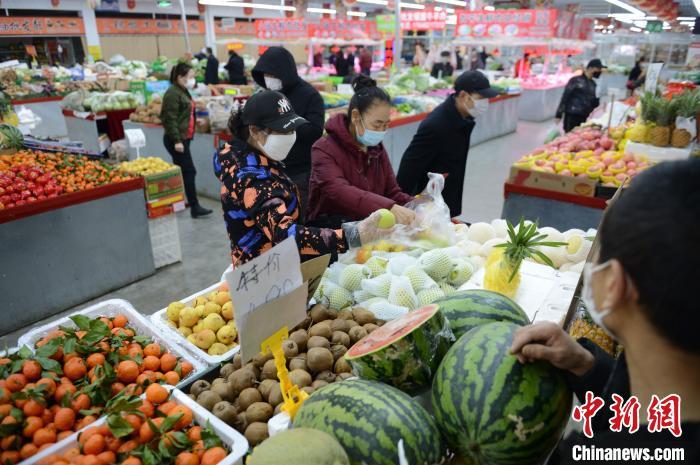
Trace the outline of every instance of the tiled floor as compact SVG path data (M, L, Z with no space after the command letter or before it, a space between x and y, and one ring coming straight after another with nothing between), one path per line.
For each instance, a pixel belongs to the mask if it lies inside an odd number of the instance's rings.
M182 253L182 262L160 269L152 276L73 308L66 310L66 314L109 298L119 298L127 300L142 314L151 314L166 306L172 301L186 297L216 282L230 262L229 244L222 218L219 212L220 206L218 201L203 199L202 204L216 211L208 218L192 220L187 212L178 213L178 223ZM472 147L469 153L463 203L462 219L469 222L488 221L500 216L503 203L503 184L508 175L510 165L523 154L541 144L551 123L529 123L520 121L515 133ZM19 336L26 332L26 328L0 338L0 346L14 346Z

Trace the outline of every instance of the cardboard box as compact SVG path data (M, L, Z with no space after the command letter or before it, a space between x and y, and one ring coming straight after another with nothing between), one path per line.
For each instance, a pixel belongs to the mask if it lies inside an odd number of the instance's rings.
M185 204L184 199L173 203L165 204L147 203L147 215L149 219L157 218L172 214L181 211L185 210Z
M508 183L515 185L581 196L588 197L594 197L596 192L597 181L586 177L577 177L565 176L553 173L540 172L516 167L511 167Z
M163 172L145 176L145 193L147 202L152 202L184 192L184 186L181 174L180 168L177 166L169 170Z

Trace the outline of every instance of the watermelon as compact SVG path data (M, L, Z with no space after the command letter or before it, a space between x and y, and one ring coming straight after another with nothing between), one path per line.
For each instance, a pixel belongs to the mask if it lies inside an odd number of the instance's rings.
M451 450L464 458L466 462L476 465L532 465L542 463L558 442L569 417L572 395L561 372L545 362L522 364L510 352L513 334L520 326L507 322L497 322L476 327L460 338L445 356L434 378L432 390L432 403L436 420Z
M446 455L444 443L436 424L427 411L408 395L388 385L368 380L351 379L340 383L334 383L317 390L304 402L294 418L294 427L310 428L326 432L336 439L348 455L351 465L371 464L376 465L396 465L399 461L399 441L403 439L403 450L410 465L436 465L442 462Z
M322 431L305 428L294 428L279 433L267 439L256 447L246 463L248 465L349 465L349 460L344 450L332 436ZM298 447L301 443L305 447Z
M429 305L400 316L377 329L351 347L345 356L352 368L353 373L361 378L384 382L412 395L428 390L433 376L442 358L455 340L447 320L440 311L437 305Z
M530 321L523 309L511 299L499 293L486 290L468 290L458 292L434 302L440 309L450 323L450 327L457 339L476 326L499 321L511 322L520 325L528 325Z

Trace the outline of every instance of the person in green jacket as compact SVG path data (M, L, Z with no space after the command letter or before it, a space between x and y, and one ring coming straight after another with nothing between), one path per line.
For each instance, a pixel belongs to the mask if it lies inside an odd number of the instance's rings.
M212 210L203 207L198 203L195 184L196 171L190 151L190 144L195 132L195 106L188 89L192 89L196 85L194 77L194 71L188 63L180 62L172 68L170 76L171 85L166 92L163 98L161 113L160 117L165 131L163 142L166 149L171 156L175 164L181 168L185 192L190 209L191 217L196 218L211 214Z

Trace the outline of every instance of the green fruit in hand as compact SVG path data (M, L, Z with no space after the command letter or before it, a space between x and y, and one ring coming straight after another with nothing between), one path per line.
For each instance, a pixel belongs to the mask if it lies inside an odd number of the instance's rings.
M380 218L378 222L378 227L382 229L388 229L394 226L396 222L394 214L390 211L386 209L382 209L378 210L379 214L380 214Z

